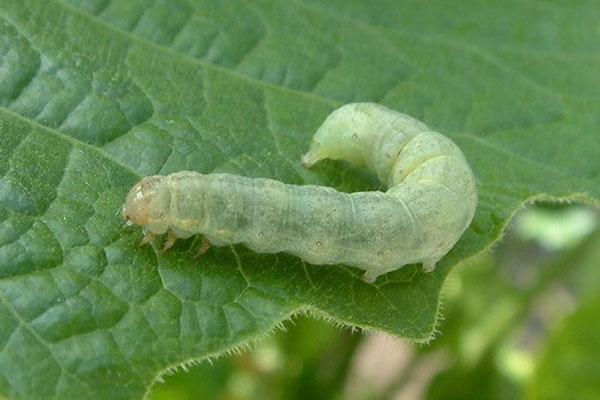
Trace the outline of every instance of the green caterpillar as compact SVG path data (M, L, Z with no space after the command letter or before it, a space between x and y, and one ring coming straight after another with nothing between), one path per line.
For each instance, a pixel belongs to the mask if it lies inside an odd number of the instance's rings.
M412 263L423 263L423 271L432 271L439 260L452 248L471 222L477 205L477 190L474 176L462 152L451 140L412 117L373 103L351 103L343 106L331 113L314 135L310 149L301 159L306 168L323 159L339 159L366 166L389 188L385 193L379 191L343 193L324 186L286 184L275 180L251 178L228 174L206 174L184 171L165 176L147 176L132 188L123 207L123 216L132 223L144 226L147 234L171 233L166 248L178 237L184 238L201 233L211 244L220 245L240 243L259 253L288 252L314 264L344 264L364 269L366 280L373 281L380 275Z

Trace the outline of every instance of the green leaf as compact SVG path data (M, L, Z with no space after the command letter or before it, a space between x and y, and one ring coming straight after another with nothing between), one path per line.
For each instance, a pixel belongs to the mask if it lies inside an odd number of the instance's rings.
M600 325L597 320L600 313L600 296L585 303L572 315L565 322L561 328L556 331L549 341L541 358L529 389L529 399L550 399L554 400L565 399L597 399L600 395L600 362L600 348L599 344L600 332Z
M343 324L382 331L417 341L429 340L437 322L441 286L453 266L493 245L515 210L536 199L598 202L600 197L599 68L597 24L600 8L596 3L506 2L319 1L97 0L0 0L0 394L13 398L141 398L157 376L170 367L216 355L261 337L291 315L305 310ZM322 267L308 265L289 255L257 255L241 246L212 249L199 260L193 259L196 243L184 240L164 256L137 245L142 236L139 229L124 228L118 211L129 188L144 175L187 170L229 172L277 179L289 183L329 184L341 190L378 189L372 176L342 163L331 162L309 171L298 162L315 130L331 110L350 101L376 101L419 118L459 143L478 177L481 203L471 228L433 274L423 274L413 265L382 277L374 285L363 282L358 271L344 266Z

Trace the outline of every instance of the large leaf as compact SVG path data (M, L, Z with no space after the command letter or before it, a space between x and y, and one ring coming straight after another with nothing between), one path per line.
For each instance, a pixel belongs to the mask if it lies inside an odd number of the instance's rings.
M530 1L399 2L395 0L372 2L154 0L0 0L0 357L0 393L13 398L140 398L164 369L220 353L260 337L294 313L307 310L340 323L376 330L418 341L430 339L438 316L440 290L451 267L491 246L517 208L534 199L578 200L597 204L600 197L599 133L600 93L598 23L600 4ZM285 182L331 185L341 190L378 189L373 177L343 163L328 163L309 171L300 166L299 157L307 148L311 135L330 111L346 102L373 100L413 115L455 140L463 149L479 180L480 206L471 228L433 274L422 274L417 266L406 267L367 285L352 267L314 267L288 255L257 255L241 246L211 249L200 261L193 258L197 243L185 240L164 256L149 247L139 249L140 229L124 229L118 213L127 191L141 176L182 170L223 171L278 179Z

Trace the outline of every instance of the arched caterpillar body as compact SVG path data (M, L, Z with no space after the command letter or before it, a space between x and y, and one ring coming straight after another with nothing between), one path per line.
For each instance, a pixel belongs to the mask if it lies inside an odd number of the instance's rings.
M241 243L259 253L288 252L314 264L345 264L363 269L367 280L372 281L379 275L412 263L422 262L424 271L432 271L436 264L453 246L471 222L477 205L477 190L474 176L462 152L451 140L412 117L373 103L351 103L343 106L330 114L316 132L309 150L302 158L303 164L308 167L323 159L339 159L366 166L389 188L385 193L379 191L344 193L322 186L285 184L276 180L252 178L228 174L206 174L184 171L165 176L151 176L143 179L130 191L123 208L123 216L133 223L145 226L147 233L164 233L168 231L182 238L201 233L212 243L218 245Z

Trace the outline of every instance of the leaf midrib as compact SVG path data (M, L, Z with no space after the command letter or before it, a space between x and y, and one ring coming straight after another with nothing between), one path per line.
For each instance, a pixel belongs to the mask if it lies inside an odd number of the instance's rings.
M75 146L81 147L94 152L98 154L122 168L126 171L137 177L141 178L143 175L132 167L126 164L101 148L91 145L67 135L56 129L43 125L36 121L13 111L3 106L0 106L0 111L14 118L24 121L34 127L49 132L61 140L68 142ZM468 133L455 133L454 136L458 136L479 143L500 154L548 171L556 175L568 178L574 178L563 171L559 170L535 160L530 159L503 147L485 140L475 135ZM579 181L584 182L591 187L594 187L594 182L588 178L584 178L576 177ZM589 197L590 203L595 203L593 198Z
M141 178L143 175L132 167L124 163L99 147L97 147L76 139L54 128L41 124L34 119L28 118L3 106L0 106L0 111L6 114L10 117L24 121L32 127L46 131L52 134L61 140L65 141L77 147L84 148L94 152L109 160L133 175L137 177Z

